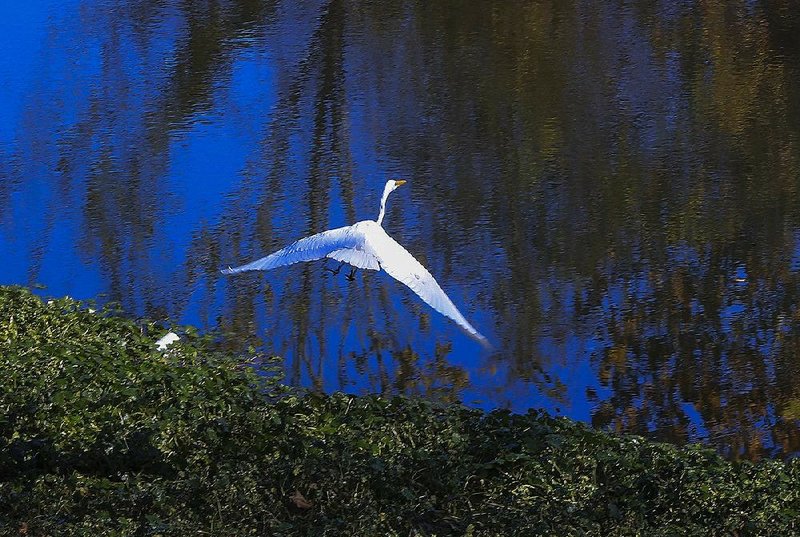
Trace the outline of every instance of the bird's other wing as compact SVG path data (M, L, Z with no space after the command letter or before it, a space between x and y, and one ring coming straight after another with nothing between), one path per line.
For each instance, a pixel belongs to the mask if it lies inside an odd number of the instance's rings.
M488 342L464 317L441 288L429 271L420 263L404 248L386 233L378 224L365 229L368 247L377 258L381 267L391 276L407 286L432 308L455 322L481 343L488 347Z
M372 268L377 270L377 260L368 255L359 255L365 245L365 237L362 231L354 226L347 226L322 232L299 240L265 257L241 266L222 270L222 274L233 274L247 271L268 270L295 263L315 260L328 257L347 262L359 268Z

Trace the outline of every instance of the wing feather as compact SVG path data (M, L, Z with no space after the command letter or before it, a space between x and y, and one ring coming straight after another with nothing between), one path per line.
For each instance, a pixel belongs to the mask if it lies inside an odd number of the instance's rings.
M488 347L488 341L463 316L426 268L398 243L388 235L382 227L373 221L363 221L356 224L322 232L299 240L267 256L241 266L222 270L225 275L248 271L267 270L299 262L311 261L327 257L348 263L358 268L376 270L383 268L388 274L408 287L432 308L455 322L476 339Z
M362 231L354 226L347 226L322 232L299 240L267 256L241 266L222 270L222 274L233 274L247 271L268 270L295 263L317 260L326 257L330 257L347 262L359 268L370 268L377 269L377 260L371 259L366 254L362 255L365 242L365 237Z
M383 269L391 276L408 287L432 308L455 322L483 344L488 346L488 342L464 317L425 267L420 263L404 248L386 233L378 224L365 229L367 243Z

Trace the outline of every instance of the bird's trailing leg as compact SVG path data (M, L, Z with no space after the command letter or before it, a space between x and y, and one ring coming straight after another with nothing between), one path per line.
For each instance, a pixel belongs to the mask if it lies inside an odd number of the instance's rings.
M324 269L330 272L335 275L338 275L342 267L345 263L343 260L336 269L332 269L326 266L325 265Z
M354 281L355 279L356 270L357 270L354 266L346 277L349 281Z

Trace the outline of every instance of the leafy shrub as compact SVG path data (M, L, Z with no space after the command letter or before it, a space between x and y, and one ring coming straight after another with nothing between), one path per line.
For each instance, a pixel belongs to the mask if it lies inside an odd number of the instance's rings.
M800 533L800 463L733 464L700 447L679 448L595 431L578 423L532 411L523 416L501 411L486 414L457 405L443 406L417 399L293 393L233 358L217 352L211 339L191 335L162 354L153 343L160 334L153 323L128 321L108 310L94 313L69 298L45 302L21 288L0 288L0 534L5 535L469 535L791 535Z

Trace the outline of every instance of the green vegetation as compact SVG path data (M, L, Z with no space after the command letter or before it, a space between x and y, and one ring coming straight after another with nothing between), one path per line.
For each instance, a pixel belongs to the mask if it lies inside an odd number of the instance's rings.
M534 412L522 416L499 411L488 414L458 406L441 406L416 399L295 394L214 349L213 341L195 336L161 354L152 343L160 333L153 324L122 319L108 310L92 313L70 298L44 302L22 288L0 288L0 535L352 535L791 535L800 533L800 463L728 463L707 449L652 443L637 437L609 435L570 421Z

